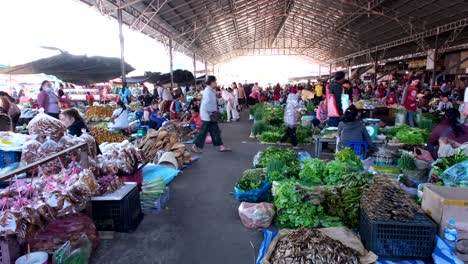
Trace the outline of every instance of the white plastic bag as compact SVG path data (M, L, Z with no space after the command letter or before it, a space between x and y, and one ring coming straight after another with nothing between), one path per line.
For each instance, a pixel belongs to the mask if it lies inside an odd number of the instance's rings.
M239 215L242 223L245 227L250 228L266 228L270 226L274 216L275 212L273 204L264 202L260 203L254 203L242 202L238 209Z
M63 137L66 130L65 125L61 121L50 116L42 112L41 112L31 120L28 125L28 130L29 134L33 134L38 136L38 141L44 142L48 136L55 141L59 141Z

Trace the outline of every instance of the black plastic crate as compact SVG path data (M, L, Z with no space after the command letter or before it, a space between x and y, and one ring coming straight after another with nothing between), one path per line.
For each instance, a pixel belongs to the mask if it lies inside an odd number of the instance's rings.
M97 230L102 231L132 232L136 229L143 218L143 213L142 213L138 188L135 186L128 194L119 201L115 201L111 200L107 201L92 201L92 214Z
M381 258L391 260L430 260L436 244L436 239L437 227L435 223L423 213L416 213L415 220L407 222L387 221L377 221L371 220L365 210L361 208L360 213L360 236L365 246Z

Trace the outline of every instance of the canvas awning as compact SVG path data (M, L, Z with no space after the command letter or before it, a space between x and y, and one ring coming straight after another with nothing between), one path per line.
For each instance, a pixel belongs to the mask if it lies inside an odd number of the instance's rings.
M120 58L114 58L97 56L89 57L85 55L74 55L64 52L58 55L15 66L0 70L0 73L7 74L35 74L42 73L55 76L64 81L74 83L79 85L96 83L108 81L117 77L121 77ZM135 70L132 66L126 63L126 74L134 70Z

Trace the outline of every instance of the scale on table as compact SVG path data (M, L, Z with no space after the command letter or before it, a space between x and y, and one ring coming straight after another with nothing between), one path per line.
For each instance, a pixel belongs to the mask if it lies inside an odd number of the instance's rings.
M375 125L381 121L380 119L372 118L364 118L363 121L366 126L366 129L370 136L372 140L375 140L378 134L378 127Z

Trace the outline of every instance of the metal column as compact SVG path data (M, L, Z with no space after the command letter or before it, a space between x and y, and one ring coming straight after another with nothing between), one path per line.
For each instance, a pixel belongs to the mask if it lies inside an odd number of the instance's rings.
M193 57L193 65L194 73L193 71L194 79L194 87L196 87L196 55L194 52Z
M375 54L374 69L374 86L377 86L377 76L378 60L378 51L376 51Z
M319 69L318 78L319 82L321 79L321 65L319 65Z
M120 63L121 67L121 76L123 84L125 81L126 83L126 68L124 54L124 39L122 26L123 22L122 13L122 9L120 8L117 9L117 14L119 29L120 48L121 54L121 59ZM119 7L120 5L120 0L119 2Z
M351 80L352 74L351 63L351 59L349 59L348 62L348 80Z
M171 84L171 88L173 88L174 84L173 67L173 49L172 38L170 38L169 41L169 49L170 65L170 76Z
M205 65L205 81L209 80L208 79L208 64L206 60L204 61Z
M332 65L330 62L329 69L329 82L333 81L332 80Z
M436 62L438 55L438 40L439 34L437 34L435 40L435 46L434 50L433 59L434 66L432 72L431 85L431 89L432 89L436 82Z

